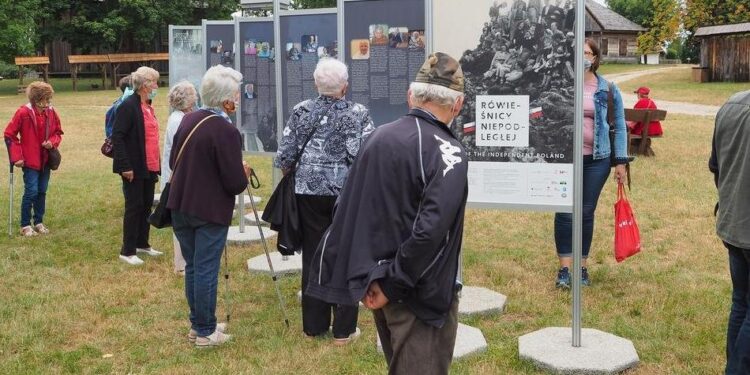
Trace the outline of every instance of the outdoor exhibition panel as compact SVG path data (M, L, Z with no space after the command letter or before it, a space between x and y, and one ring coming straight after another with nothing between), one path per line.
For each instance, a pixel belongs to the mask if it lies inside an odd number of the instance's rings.
M350 77L347 98L367 106L376 125L381 125L396 119L408 112L407 99L408 86L425 60L426 44L425 32L426 6L425 0L341 0L343 33L340 39L339 50L350 69Z
M259 18L237 18L235 27L238 50L236 56L236 69L243 74L243 81L240 91L240 108L238 112L238 126L243 138L244 150L251 153L275 153L278 148L276 118L277 106L275 63L277 49L274 40L274 23L273 18Z
M177 83L183 80L190 82L198 89L205 70L205 65L203 62L203 50L204 46L203 37L203 30L201 26L193 26L169 25L169 86L172 87Z
M280 41L283 52L277 63L281 72L282 81L281 100L281 128L287 120L294 106L304 100L316 98L318 95L314 80L313 73L320 58L327 57L338 58L337 18L336 9L327 9L306 10L294 11L281 11L279 17Z
M459 59L465 75L466 100L463 109L451 127L466 149L469 159L469 203L474 206L571 212L573 203L573 186L575 82L574 77L575 39L572 24L566 21L575 14L554 6L546 7L544 15L540 15L534 0L501 1L489 0L472 0L459 7L448 1L433 1L431 24L434 50L445 52Z
M204 64L206 69L220 64L234 69L235 33L235 21L224 21L202 20L202 26L204 34L203 39L205 42L203 50L204 54Z

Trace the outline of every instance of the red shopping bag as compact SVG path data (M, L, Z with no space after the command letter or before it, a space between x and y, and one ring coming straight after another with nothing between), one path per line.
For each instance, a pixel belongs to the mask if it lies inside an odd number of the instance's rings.
M617 263L621 262L627 258L636 254L640 251L641 245L639 229L632 209L630 203L625 195L623 183L618 183L618 198L614 206L615 214L615 224L614 247L615 256Z

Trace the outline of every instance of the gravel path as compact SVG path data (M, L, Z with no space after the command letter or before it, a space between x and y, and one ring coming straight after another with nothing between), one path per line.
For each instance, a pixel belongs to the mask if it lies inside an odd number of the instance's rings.
M691 115L706 116L715 116L719 109L719 106L705 105L691 103L664 101L666 100L655 100L659 109L663 109L670 113L675 113ZM690 69L690 67L667 67L663 68L646 70L606 75L605 78L615 83L619 83L642 77L647 75L654 74L667 70L682 69ZM631 109L637 100L637 94L622 92L624 106Z

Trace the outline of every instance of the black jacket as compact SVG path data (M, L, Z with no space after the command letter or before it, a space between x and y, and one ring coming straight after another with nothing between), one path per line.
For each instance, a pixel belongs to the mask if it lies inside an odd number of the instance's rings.
M146 178L148 175L148 169L146 164L145 145L145 133L144 116L141 107L141 99L138 93L134 93L123 101L118 108L115 117L115 121L113 127L112 139L114 155L113 156L113 172L118 174L132 170L134 173L134 178Z
M354 305L363 297L370 283L378 279L390 303L405 303L422 322L441 328L455 296L459 253L461 248L464 213L468 190L467 179L468 161L463 147L446 126L422 110L412 110L408 115L376 129L364 144L350 172L338 201L332 224L326 232L313 259L306 294L331 303Z

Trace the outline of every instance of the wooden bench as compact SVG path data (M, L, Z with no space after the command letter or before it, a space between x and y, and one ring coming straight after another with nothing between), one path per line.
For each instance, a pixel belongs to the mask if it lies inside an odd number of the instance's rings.
M24 93L26 88L23 82L24 76L23 67L30 65L40 66L43 71L43 78L44 82L49 82L49 72L48 72L50 61L48 56L38 56L24 57L18 56L20 57L15 57L15 65L17 65L19 69L19 83L17 89L17 93Z
M667 111L656 109L633 109L625 108L625 120L628 121L639 122L644 124L641 135L635 135L629 132L628 133L628 153L633 154L634 148L633 144L637 143L637 150L635 150L635 154L646 156L654 156L655 154L651 146L651 139L661 137L661 135L657 136L652 136L648 134L651 121L663 121L666 117ZM635 140L639 140L639 142L632 142Z
M107 73L107 66L109 63L109 59L108 55L69 55L68 59L71 66L71 73L73 80L73 87L74 91L77 91L77 85L78 73L80 70L82 64L97 64L102 72L102 89L106 89Z
M143 62L152 67L154 63L158 61L169 61L169 53L121 53L119 54L108 54L109 60L112 66L112 83L113 87L117 87L119 78L123 77L125 75L117 74L121 63Z

